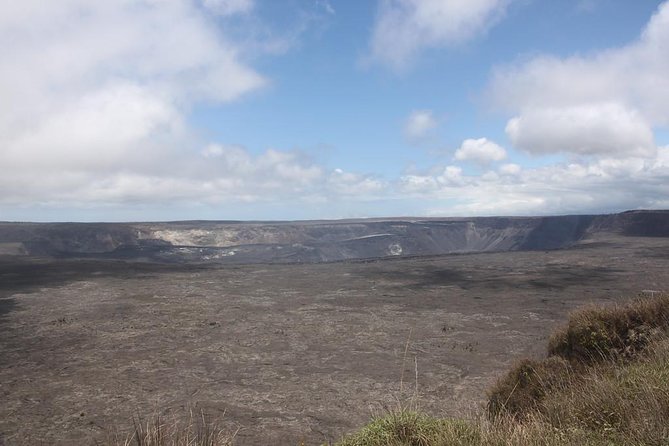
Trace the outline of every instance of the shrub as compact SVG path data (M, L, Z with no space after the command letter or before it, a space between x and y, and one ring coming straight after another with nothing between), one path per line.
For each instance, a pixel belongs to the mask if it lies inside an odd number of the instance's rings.
M549 340L548 354L562 357L576 364L589 364L610 358L630 357L643 349L654 336L669 329L669 294L649 299L637 299L625 305L608 307L593 306L578 310L571 314L567 324L556 331Z
M590 368L580 381L571 385L568 389L547 395L543 403L544 409L543 414L545 421L556 427L569 427L585 429L597 433L599 436L615 440L622 444L669 444L669 339L665 338L649 345L643 355L638 355L634 361L624 363L610 362Z
M412 410L399 409L390 412L384 416L376 418L370 423L355 433L344 438L341 442L337 443L338 446L425 446L442 445L462 446L480 444L480 431L473 425L465 421L457 420L447 420L435 418Z
M624 306L586 308L573 313L567 325L554 334L550 341L548 357L542 360L521 360L488 391L487 417L466 421L433 418L416 412L402 411L376 419L356 433L344 438L339 446L543 446L586 445L595 446L660 445L669 446L669 296L661 296L653 299L636 300Z
M572 313L567 324L554 332L549 341L547 358L542 360L521 360L488 391L487 414L493 419L503 413L515 418L521 418L530 412L545 412L542 402L548 394L577 384L588 367L598 363L630 359L639 353L654 339L669 329L669 296L663 295L654 298L636 299L624 305L586 307Z
M541 402L548 393L556 389L561 389L565 387L574 379L571 367L567 361L558 357L551 357L540 361L525 359L517 363L506 375L499 379L488 392L487 414L492 420L503 414L515 418L521 418L534 411L541 411Z

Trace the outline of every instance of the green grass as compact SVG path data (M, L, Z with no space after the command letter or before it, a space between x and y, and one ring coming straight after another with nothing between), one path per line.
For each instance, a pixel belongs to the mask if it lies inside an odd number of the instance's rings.
M440 441L447 436L454 439L461 439L461 442L450 444L459 445L476 444L478 433L474 427L468 423L463 421L439 419L431 417L425 414L406 409L398 409L390 412L386 415L375 419L355 434L351 435L338 444L342 446L375 446L379 445L396 446L408 445L415 446L427 446L435 444L441 444Z
M669 295L663 295L653 298L635 299L624 305L602 306L589 306L572 313L567 324L555 331L548 343L548 355L561 357L577 365L589 364L609 359L630 358L643 349L658 335L665 335L669 329Z
M486 410L474 420L440 419L406 409L397 409L375 419L371 423L340 441L339 446L512 446L604 445L613 446L669 445L669 295L649 299L636 299L627 304L608 307L591 306L572 313L567 324L556 331L549 341L546 358L539 360L526 359L517 363L490 388Z
M643 355L625 363L607 363L594 367L582 376L579 382L558 392L550 393L542 403L543 419L555 426L567 426L585 429L602 437L611 439L620 444L637 444L652 445L669 444L669 338L664 338L650 343Z
M487 413L490 418L494 419L500 416L504 416L520 420L541 409L541 404L545 397L552 392L564 389L575 383L579 378L575 373L570 363L559 357L550 357L543 360L524 359L515 364L507 374L499 379L495 385L488 390Z

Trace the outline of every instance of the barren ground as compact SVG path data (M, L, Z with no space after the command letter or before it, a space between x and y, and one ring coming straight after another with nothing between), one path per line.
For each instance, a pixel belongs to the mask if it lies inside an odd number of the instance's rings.
M134 414L164 413L184 407L200 408L232 429L239 429L235 444L317 444L335 440L368 421L372 413L415 393L420 408L435 415L466 416L483 401L485 388L518 357L542 354L548 333L575 307L590 302L615 301L646 290L669 290L669 238L610 237L562 251L495 253L305 265L262 265L207 267L64 260L0 260L0 444L90 445L110 428L128 429Z

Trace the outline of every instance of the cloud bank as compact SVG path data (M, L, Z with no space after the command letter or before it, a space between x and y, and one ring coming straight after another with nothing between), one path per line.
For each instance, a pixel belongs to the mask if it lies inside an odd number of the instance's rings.
M299 151L273 147L253 148L202 139L188 123L192 108L200 104L231 105L272 84L271 77L252 66L262 48L272 47L272 42L236 41L226 29L229 20L251 16L261 6L250 0L133 0L113 2L23 0L0 5L0 124L0 209L28 207L64 209L106 207L113 209L157 203L200 205L215 209L237 203L256 203L307 208L312 204L350 203L351 214L365 216L368 203L385 203L386 214L403 214L400 203L412 203L420 214L447 215L537 214L600 212L643 207L669 207L669 147L656 145L656 132L669 126L669 2L661 5L636 40L622 47L566 58L543 55L495 69L486 93L492 104L507 115L505 148L486 137L464 139L450 161L390 178L325 166ZM371 45L374 60L400 70L426 49L460 44L484 33L503 15L510 1L479 0L469 2L423 0L384 0L380 4ZM409 141L428 137L438 124L432 110L416 110L407 117L402 130ZM520 166L519 151L536 158L535 167Z
M524 63L497 68L488 93L496 107L517 114L509 121L506 131L516 147L531 153L549 153L566 152L584 155L607 155L619 157L632 156L652 157L655 153L652 128L669 126L669 3L664 2L652 17L637 40L625 46L582 56L559 58L548 55L536 57Z
M486 164L505 159L507 155L506 150L497 144L485 138L481 138L477 139L466 139L462 144L460 148L456 150L454 157L456 160L465 161L473 161L482 164Z
M455 166L446 166L442 172L406 175L400 179L399 187L404 193L414 197L430 198L435 205L426 213L434 215L512 215L535 214L541 215L592 212L607 212L639 208L669 208L669 147L660 147L656 158L651 160L638 158L622 160L613 158L606 158L584 163L565 163L530 169L524 169L514 164L505 164L494 170L490 170L481 175L466 175Z
M4 100L0 104L0 204L22 206L90 206L145 202L196 201L211 203L254 200L300 193L317 182L321 190L327 189L326 173L297 154L270 149L256 156L244 148L210 145L202 150L197 135L185 124L190 108L197 103L228 103L265 86L269 80L250 66L243 55L249 51L242 44L229 40L216 18L253 12L254 3L249 0L203 0L202 4L184 0L161 1L137 0L118 2L93 2L82 0L47 2L30 0L4 3L0 7L0 93ZM347 178L337 182L337 187L365 179Z
M583 155L603 155L623 157L635 156L652 157L656 152L653 133L649 125L636 111L615 103L601 103L555 108L542 108L525 110L520 116L511 119L506 126L506 131L510 139L515 146L529 153L542 154L558 153L562 152Z
M540 167L524 168L513 162L490 168L491 164L505 159L510 153L486 138L466 139L455 153L454 161L473 161L484 171L466 173L457 165L435 166L422 173L402 175L397 186L401 193L433 203L428 215L501 215L606 212L638 208L668 208L669 199L669 147L657 147L655 140L655 130L669 127L669 3L665 1L657 10L636 40L627 45L590 54L561 58L549 55L541 55L522 62L496 67L486 93L495 109L512 114L504 130L514 148L536 157ZM567 157L543 166L540 160L546 155Z
M183 118L190 105L198 101L228 102L264 86L268 81L244 62L239 55L240 49L222 36L211 19L194 4L184 1L166 1L89 2L82 0L68 0L64 2L44 2L28 0L19 4L4 3L0 8L0 50L5 56L0 61L0 95L4 98L0 107L0 161L6 169L60 169L68 171L113 171L122 167L136 168L182 143L185 133Z

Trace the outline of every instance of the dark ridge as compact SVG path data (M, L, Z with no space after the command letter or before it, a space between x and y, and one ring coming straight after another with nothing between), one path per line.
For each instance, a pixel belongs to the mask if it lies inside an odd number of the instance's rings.
M110 259L167 263L311 263L404 256L424 256L463 253L562 249L574 246L584 241L595 242L599 234L610 233L625 236L648 237L669 237L669 211L630 211L618 214L535 217L419 218L360 219L354 220L286 222L249 222L191 221L160 223L0 223L0 256L37 256L57 258Z
M630 212L622 214L621 217L627 220L624 225L623 234L630 236L657 237L669 237L669 211L659 212L647 212Z
M547 217L542 218L538 226L531 231L520 247L521 250L545 250L560 249L569 246L582 239L592 224L596 217L588 215L582 216L569 216Z

